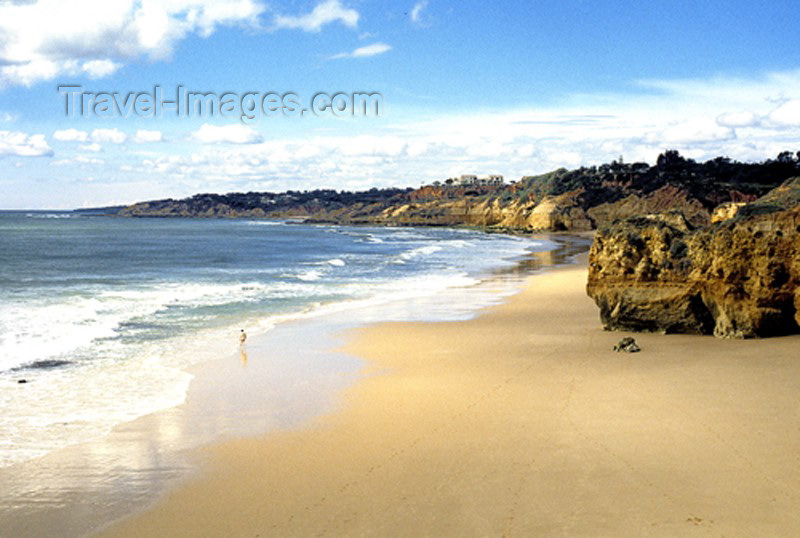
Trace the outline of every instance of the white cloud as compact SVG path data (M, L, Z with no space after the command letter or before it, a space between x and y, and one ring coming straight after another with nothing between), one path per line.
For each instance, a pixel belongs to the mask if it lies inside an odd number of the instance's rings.
M102 78L111 74L112 74L119 69L122 65L111 60L106 59L104 60L93 60L83 63L81 67L82 71L86 73L91 79Z
M53 133L54 139L61 141L84 142L104 143L108 142L116 144L121 144L127 141L128 136L123 132L117 129L94 129L90 134L85 131L70 128L63 130L58 130ZM155 136L149 133L158 133L158 131L147 131L139 130L147 134L143 136ZM90 151L99 151L99 149L88 149ZM83 149L87 149L85 145Z
M96 143L110 142L116 144L123 144L127 139L127 135L118 129L94 129L91 134L91 140Z
M53 153L46 140L44 135L40 134L29 135L25 133L12 131L0 131L0 156L20 156L24 157L47 156L51 156Z
M243 125L236 124L221 126L217 126L205 124L191 135L192 139L204 143L256 144L262 141L262 137L258 132L251 128Z
M80 155L75 157L75 162L80 164L84 164L97 165L104 164L104 161L96 158Z
M637 81L639 86L648 90L656 90L652 96L653 100L664 102L668 98L673 108L683 109L692 106L699 110L714 110L724 106L726 113L736 113L752 112L762 115L789 99L800 97L797 87L800 82L800 69L788 71L767 73L747 78L722 76L706 79L651 80Z
M274 24L276 28L299 29L309 32L320 32L323 26L338 21L351 28L356 28L359 18L359 14L356 10L346 8L341 4L340 0L326 0L316 5L312 11L304 15L296 16L288 16L280 15L275 17Z
M428 5L428 0L421 0L415 4L410 13L410 18L412 22L419 24L421 21L421 16L422 12Z
M758 126L761 121L760 116L750 111L741 111L735 112L724 113L715 118L718 124L725 127L751 127Z
M98 152L102 151L102 147L100 144L96 143L91 143L87 144L84 144L80 146L79 145L79 149L83 151L94 152Z
M71 75L76 73L77 62L73 60L57 62L41 58L35 58L26 62L0 66L0 87L13 84L28 86L40 81L52 79L62 73ZM0 62L4 57L0 56Z
M627 162L642 161L653 163L661 152L674 148L687 157L703 161L723 154L740 161L771 159L784 150L797 151L800 127L792 124L794 101L800 99L800 70L748 79L718 79L683 81L659 81L657 91L566 96L561 102L546 106L529 106L489 112L456 110L444 113L432 102L427 109L397 110L384 122L359 121L302 130L295 136L261 138L258 132L241 124L224 127L202 126L191 138L208 144L187 145L184 140L148 146L146 155L128 154L124 160L108 159L98 173L92 196L98 196L115 176L146 181L130 192L131 200L212 192L329 188L354 190L376 186L407 186L470 172L481 174L498 172L510 179L545 172L562 166L573 167L605 163L622 155ZM93 171L91 163L74 163L77 170ZM73 170L65 167L61 176L68 176ZM108 192L120 196L116 189ZM99 156L85 153L86 158Z
M728 140L735 138L736 134L733 128L721 125L709 118L700 118L678 123L646 134L645 139L649 143L673 145L681 145Z
M156 130L152 130L138 129L134 137L134 141L137 143L142 143L163 142L163 132Z
M169 57L176 43L193 33L208 37L220 25L243 24L255 25L263 8L259 0L172 0L168 2L157 2L153 0L40 0L24 2L1 2L0 8L0 85L30 85L62 75L85 75L92 79L110 75L122 66L122 62L144 56L152 60Z
M58 130L53 133L53 139L60 141L67 141L84 142L88 141L89 137L88 133L85 131L79 130L72 128L62 130Z
M338 153L351 156L374 156L395 157L403 153L407 150L407 141L401 137L391 136L360 135L355 137L337 138L331 137L320 141Z
M57 166L84 165L100 165L105 164L103 160L92 157L82 156L84 155L79 155L75 157L70 159L62 159L51 161L50 165Z
M347 53L341 53L331 56L331 59L360 58L370 57L382 54L392 49L390 45L383 43L377 43L358 48L351 52Z
M787 101L769 113L767 117L768 122L772 125L782 127L800 127L800 98Z

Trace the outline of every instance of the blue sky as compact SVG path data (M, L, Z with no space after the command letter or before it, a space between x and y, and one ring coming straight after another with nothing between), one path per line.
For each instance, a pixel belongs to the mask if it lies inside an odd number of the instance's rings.
M235 0L180 0L0 1L0 143L0 208L67 208L121 203L206 192L332 188L353 190L375 186L410 186L463 173L502 173L509 178L616 159L653 161L660 152L672 148L699 160L723 154L739 160L761 160L800 146L800 43L795 32L797 1L587 1L576 0L481 2L342 0L285 1ZM172 96L180 85L189 91L243 94L250 92L294 92L305 107L316 92L379 92L384 99L381 117L279 117L243 122L237 117L128 117L66 116L58 85L78 85L86 92L148 92L156 85Z

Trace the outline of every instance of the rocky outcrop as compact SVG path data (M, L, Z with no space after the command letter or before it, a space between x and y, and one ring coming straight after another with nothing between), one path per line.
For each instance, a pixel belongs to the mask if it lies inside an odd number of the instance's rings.
M613 224L598 231L590 255L587 291L599 307L602 323L608 329L707 334L729 338L747 338L800 332L800 178L794 178L752 203L737 208L732 218L720 220L708 228L697 228L679 214L657 215L630 218Z
M694 198L685 190L672 185L666 185L648 194L633 193L619 201L602 203L589 209L587 214L597 228L606 226L617 220L643 215L679 210L693 226L704 226L710 223L710 213L701 202Z
M457 226L462 225L520 231L581 231L593 229L593 225L578 200L583 191L579 190L558 195L546 195L537 203L522 198L502 199L495 193L467 194L461 197L441 197L427 198L417 195L422 189L411 193L410 198L382 206L375 206L369 211L355 206L333 211L322 211L311 214L308 222L335 222L345 224L377 224L431 226Z
M676 151L668 151L658 157L656 164L619 162L570 170L562 168L505 185L460 185L456 182L435 183L416 189L370 189L366 191L350 192L327 189L278 193L260 192L218 194L200 194L181 200L157 200L135 204L118 211L119 216L142 217L266 218L304 218L313 223L425 226L470 226L509 231L583 231L603 227L617 220L639 215L679 210L694 227L709 226L713 209L724 202L749 202L763 195L786 179L800 173L800 157L786 152L762 163L739 163L722 157L702 163L681 157ZM736 210L727 209L714 216L716 220L730 218Z
M613 346L613 351L617 352L636 353L641 350L634 338L630 337L625 337Z
M727 202L722 204L721 204L714 209L710 219L712 224L733 219L737 215L740 208L747 204L743 202Z
M530 228L535 229L558 231L584 231L593 229L592 223L587 216L585 211L580 205L578 200L583 191L576 190L554 196L550 195L546 196L535 206L527 217L527 223Z

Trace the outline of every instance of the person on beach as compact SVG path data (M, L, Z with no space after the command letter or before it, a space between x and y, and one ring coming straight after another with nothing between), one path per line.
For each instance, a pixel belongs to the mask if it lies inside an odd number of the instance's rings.
M240 344L244 344L247 338L247 334L245 332L242 328L239 336L239 340Z

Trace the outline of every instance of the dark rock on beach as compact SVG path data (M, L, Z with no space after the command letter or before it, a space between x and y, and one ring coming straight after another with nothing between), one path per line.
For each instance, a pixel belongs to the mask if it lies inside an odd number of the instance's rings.
M622 352L633 353L641 351L634 338L630 337L625 337L618 342L612 349L616 352Z
M640 216L619 221L598 231L589 256L589 273L587 292L600 308L600 316L605 329L705 334L728 338L762 337L800 332L800 178L792 178L752 203L729 205L715 213L715 223L706 227L696 227L679 213Z
M58 368L70 365L72 362L67 360L51 359L45 359L28 363L14 368L10 371L39 370L46 370Z

